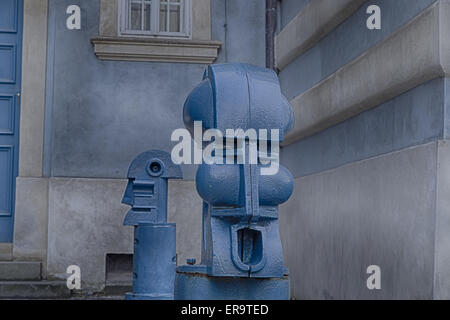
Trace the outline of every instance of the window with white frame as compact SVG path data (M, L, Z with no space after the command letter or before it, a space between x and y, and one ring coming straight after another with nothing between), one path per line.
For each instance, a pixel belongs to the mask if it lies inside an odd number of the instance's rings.
M120 35L139 36L181 37L190 37L191 32L190 28L191 10L191 0L121 0L120 13Z

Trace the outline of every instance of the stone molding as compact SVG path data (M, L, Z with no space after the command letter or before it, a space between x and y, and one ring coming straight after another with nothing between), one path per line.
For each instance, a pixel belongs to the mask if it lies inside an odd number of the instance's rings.
M96 37L91 40L96 56L101 60L147 61L156 62L167 62L190 63L211 64L216 60L221 43L220 41L173 39L165 39L109 37Z
M448 35L450 35L450 0L439 0L386 39L305 92L291 100L294 111L295 123L294 128L288 135L282 145L288 145L300 139L318 132L387 101L417 86L435 78L447 76L450 64L450 43Z
M300 55L313 46L342 22L354 13L366 0L315 0L309 2L307 6L302 10L280 32L275 38L276 58L276 66L280 69L282 69Z

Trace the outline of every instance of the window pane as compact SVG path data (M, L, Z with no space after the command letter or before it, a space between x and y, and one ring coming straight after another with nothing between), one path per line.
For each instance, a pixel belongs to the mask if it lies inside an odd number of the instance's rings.
M130 7L131 12L130 16L129 27L130 30L140 30L142 29L141 25L142 9L141 3L137 3L131 2Z
M160 32L167 32L167 5L162 3L161 1L160 10Z
M170 24L170 32L181 32L180 27L180 6L178 5L171 5L170 8L170 20L169 18Z
M150 31L151 29L151 6L150 2L149 2L145 4L144 9L144 30Z

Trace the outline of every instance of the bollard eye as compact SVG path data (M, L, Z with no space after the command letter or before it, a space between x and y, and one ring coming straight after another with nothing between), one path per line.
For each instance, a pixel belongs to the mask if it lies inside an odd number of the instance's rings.
M158 160L156 159L152 159L154 160L149 161L147 167L147 172L152 176L159 176L161 175L163 171L163 167L162 163Z
M159 163L155 162L153 162L150 166L151 171L154 173L158 173L161 169L161 167Z

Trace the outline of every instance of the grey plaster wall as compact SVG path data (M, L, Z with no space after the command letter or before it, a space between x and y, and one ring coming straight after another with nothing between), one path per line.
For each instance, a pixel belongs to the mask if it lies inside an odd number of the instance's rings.
M234 0L211 0L211 10L212 36L213 40L218 40L222 42L222 50L216 62L220 63L225 62L243 62L265 67L265 0L254 0L250 1Z
M450 144L448 140L440 141L437 156L437 169L438 171L436 189L437 189L436 218L435 223L436 227L435 236L435 253L434 268L435 272L434 279L434 299L450 299L450 234L450 184Z
M447 78L437 78L410 90L376 107L338 124L283 148L281 160L292 172L297 177L312 174L378 155L439 139L448 138L448 130L449 82ZM301 94L381 41L407 23L436 0L400 1L379 0L366 2L359 10L304 54L300 56L280 72L280 82L283 91L288 99ZM367 17L366 10L368 4L380 5L382 17L382 30L368 30L365 25ZM351 93L353 88L342 82L342 87ZM281 13L285 5L289 6L289 2L281 1ZM376 65L367 65L367 70L376 69ZM362 74L358 75L363 83L366 79ZM387 72L386 77L391 77Z
M298 299L433 299L436 219L436 187L436 177L441 175L437 171L437 142L427 144L350 164L328 171L295 179L295 195L280 209L280 226L286 262L290 270L292 296ZM366 286L368 265L378 265L381 269L381 290L368 290ZM444 214L445 222L439 234L447 239L448 214ZM448 260L448 254L444 254L440 267L443 276L448 275L443 263ZM448 241L440 243L439 251L442 255L448 248ZM449 177L444 175L447 186Z
M449 251L449 212L448 208L449 170L449 149L447 140L449 136L448 111L449 101L449 79L437 78L404 93L372 109L283 148L281 161L296 175L294 195L280 210L280 226L286 262L290 269L292 294L295 299L448 299L450 286L448 273ZM435 1L397 1L368 1L358 11L310 49L281 71L280 76L283 92L290 99L306 91L377 44L407 23ZM380 5L382 13L382 31L371 31L366 28L366 9L369 4ZM381 266L381 290L367 290L366 283L368 276L366 270L369 265ZM350 92L356 89L343 80L339 85ZM366 66L368 70L377 68L377 63ZM362 81L368 80L362 74L358 75ZM386 72L386 79L393 76Z
M282 149L281 154L281 160L284 165L289 168L295 177L313 174L349 163L412 146L443 138L446 134L448 123L446 116L450 105L446 93L448 89L448 78L437 78L392 99L387 102L316 134L305 138Z
M447 140L448 139L450 138L450 115L448 111L446 111L443 116L444 124L444 136ZM445 79L445 84L444 89L445 93L444 97L445 101L445 105L444 109L447 110L450 106L450 79L446 78Z
M279 17L280 21L278 22L281 28L285 27L311 0L281 0L280 3L280 8Z
M99 0L49 0L49 51L47 77L46 132L44 161L44 173L49 176L109 178L124 178L130 161L139 153L149 149L160 149L170 151L174 144L169 140L173 129L184 127L182 121L182 106L187 95L201 80L205 65L193 64L100 61L94 55L90 39L98 34L99 12ZM212 0L212 40L221 40L224 45L218 61L248 62L264 65L264 1ZM79 4L82 10L82 30L72 31L65 27L66 9L69 4ZM195 166L184 166L185 177L192 178L195 172Z
M45 276L45 267L47 255L47 248L48 208L48 179L42 178L18 177L16 180L17 187L16 198L16 209L20 214L16 215L14 226L14 242L13 250L14 258L20 260L39 260L44 264L43 271Z
M437 0L398 0L394 1L390 0L376 0L374 1L367 1L360 9L321 40L313 47L297 58L280 72L279 76L283 92L289 100L302 93L315 85L343 66L347 64L373 46L390 35L436 1ZM380 6L382 17L382 30L369 30L366 26L366 21L368 17L366 10L369 5L376 5ZM283 12L284 1L282 1L281 6Z
M120 179L54 178L50 178L48 194L48 238L47 269L49 278L67 278L66 269L69 265L77 265L81 268L82 276L82 290L101 290L105 283L105 266L107 253L126 253L131 254L133 250L133 228L123 226L123 219L129 207L120 203L127 181ZM189 181L170 181L169 186L168 221L177 223L177 250L178 264L184 264L187 258L196 258L199 262L201 249L201 213L202 203L194 188L194 183Z
M69 265L78 265L81 270L82 288L86 290L101 289L105 281L105 262L107 253L131 253L133 246L133 235L132 228L123 226L123 219L128 207L113 199L120 198L127 181L118 179L99 179L51 178L49 184L49 200L47 269L49 278L67 278L66 270Z

